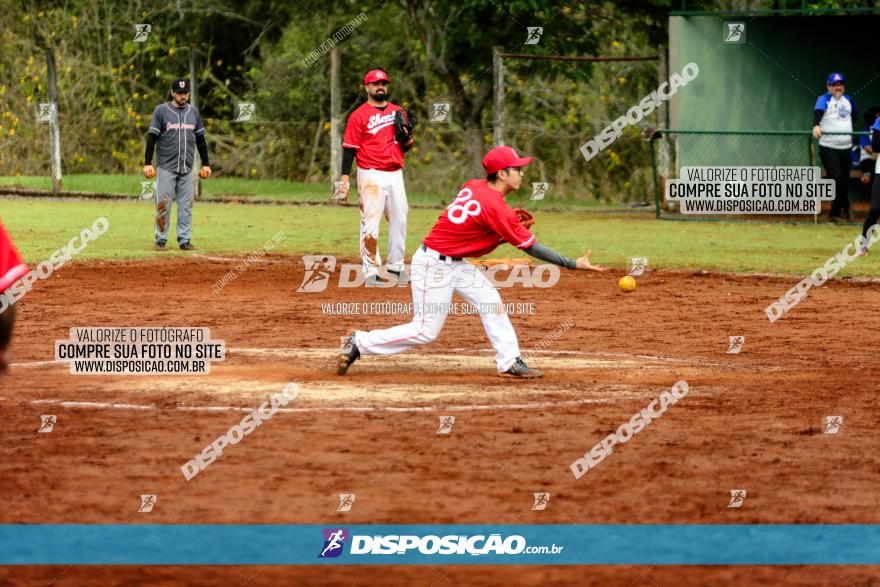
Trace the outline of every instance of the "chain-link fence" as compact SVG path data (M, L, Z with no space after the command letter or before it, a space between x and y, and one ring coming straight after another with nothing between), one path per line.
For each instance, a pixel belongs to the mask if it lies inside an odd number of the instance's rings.
M682 214L676 201L667 201L667 181L681 179L682 167L821 167L818 142L809 130L801 131L720 131L660 129L653 132L650 138L650 150L653 178L653 193L657 218L703 220L710 215ZM870 200L870 186L861 179L871 175L862 170L869 168L873 171L875 159L871 158L870 167L859 163L865 152L855 146L850 152L849 195L851 201ZM750 216L760 220L783 219L787 221L794 219L785 214ZM868 133L824 133L824 135L843 135L854 137L855 144ZM815 221L815 215L794 217L797 219ZM732 216L726 215L721 219L732 220Z
M229 118L204 117L213 178L199 181L201 198L231 198L239 200L329 200L340 170L330 168L331 135L329 121L286 121L261 119L259 103L248 120L240 120L240 107L231 108ZM543 204L565 208L607 207L650 202L652 191L650 159L637 129L626 129L611 149L586 164L579 148L587 135L582 132L545 129L523 122L508 125L504 142L535 160L526 170L524 185L515 197L521 200L543 200ZM109 118L91 119L87 112L67 111L59 107L56 113L59 129L64 192L135 195L140 194L146 133L152 116L148 108ZM402 104L414 110L416 145L406 154L404 175L409 199L415 203L449 202L463 182L473 178L464 132L449 119L431 113L431 103L421 106ZM14 132L2 144L0 159L0 189L51 189L50 124L40 120L37 104L30 112L6 113L14 119ZM492 127L476 129L485 151L492 145Z

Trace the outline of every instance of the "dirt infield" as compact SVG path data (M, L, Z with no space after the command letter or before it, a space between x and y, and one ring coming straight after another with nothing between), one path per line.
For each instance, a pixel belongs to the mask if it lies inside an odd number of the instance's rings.
M493 356L477 316L452 315L436 343L395 357L361 359L343 379L335 374L334 351L348 329L385 327L407 320L406 315L326 315L321 303L411 302L409 289L329 289L320 293L295 293L304 276L297 258L266 256L217 294L211 288L240 258L199 256L144 262L74 263L41 283L20 303L12 370L0 383L0 413L4 426L1 523L327 523L880 523L880 445L875 368L880 336L875 311L880 285L839 280L815 289L781 320L770 325L763 310L798 279L659 271L640 278L637 291L624 296L616 287L618 276L567 272L553 289L502 289L504 302L534 303L534 315L512 315L523 351L540 347L529 363L547 372L544 380L512 381L495 375ZM553 584L872 584L877 571L867 567L446 567L345 569L125 567L113 568L0 568L1 584L97 585L115 582L169 584ZM226 341L229 355L206 376L74 376L54 360L54 340L67 338L69 328L88 326L210 326L213 338ZM301 396L192 480L185 481L179 467L290 380L300 383ZM568 465L681 378L689 382L689 395L578 480ZM824 419L832 414L845 417L838 434L824 434ZM141 494L156 494L158 503L151 513L138 513ZM358 496L351 512L337 512L339 492ZM545 511L531 511L534 491L552 494ZM58 415L53 432L37 434L42 414ZM727 354L730 335L746 336L741 354ZM748 490L741 508L729 508L731 489ZM440 416L456 416L451 434L437 434ZM556 338L562 324L575 324Z

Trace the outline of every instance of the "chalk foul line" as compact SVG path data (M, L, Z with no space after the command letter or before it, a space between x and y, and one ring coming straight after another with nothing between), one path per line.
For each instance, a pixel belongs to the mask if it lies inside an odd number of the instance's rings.
M474 404L435 406L319 406L296 408L278 408L277 413L345 412L384 412L403 413L463 411L514 410L542 409L595 404L607 404L613 402L608 399L594 399L567 400L554 402L512 403L502 404ZM217 406L178 406L171 408L160 407L154 404L136 404L101 402L68 401L53 399L44 399L28 402L32 405L56 405L63 408L82 409L156 410L167 410L203 412L252 412L255 407Z

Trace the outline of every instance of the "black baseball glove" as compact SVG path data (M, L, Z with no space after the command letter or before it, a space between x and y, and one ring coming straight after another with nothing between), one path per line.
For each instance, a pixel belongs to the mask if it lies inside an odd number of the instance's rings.
M394 112L395 134L395 141L402 146L409 142L413 137L413 127L414 129L412 114L411 110L398 110Z

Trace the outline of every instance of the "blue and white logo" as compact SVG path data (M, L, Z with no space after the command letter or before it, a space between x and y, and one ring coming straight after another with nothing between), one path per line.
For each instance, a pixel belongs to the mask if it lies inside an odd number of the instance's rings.
M338 557L343 553L345 542L348 538L349 534L347 530L342 528L331 528L322 530L324 538L323 548L318 558L333 558Z

